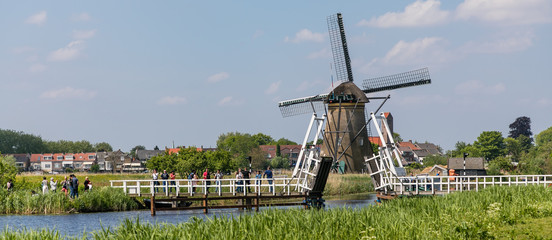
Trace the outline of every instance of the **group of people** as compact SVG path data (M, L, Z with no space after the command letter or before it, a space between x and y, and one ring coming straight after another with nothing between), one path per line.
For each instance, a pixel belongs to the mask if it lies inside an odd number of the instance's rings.
M211 179L214 178L215 186L221 185L221 179L223 178L223 174L219 169L213 174L207 167L201 176L194 170L186 177L191 184L193 194L196 192L196 188L199 184L199 179L202 178L207 186L206 190L208 194L211 183ZM155 168L152 174L152 178L155 192L159 192L159 186L163 186L162 188L164 193L167 188L169 192L176 191L176 176L173 170L169 175L165 169L163 172L160 176ZM251 183L250 178L252 171L250 170L239 168L235 175L237 187L236 192L243 192L244 180L247 187L248 192L252 191L250 187ZM260 185L263 177L268 179L270 193L274 191L272 184L273 172L269 166L264 172L260 171L257 171L255 177L255 184ZM215 187L215 192L219 191L219 187Z
M69 177L65 176L64 179L60 184L62 188L61 191L67 196L69 193L70 198L79 198L79 181L77 177L72 173ZM43 194L45 194L49 191L55 192L57 191L58 183L52 176L48 182L46 178L47 177L43 177L42 184L41 182L42 190ZM84 192L88 191L92 189L92 184L88 177L85 177L84 186Z

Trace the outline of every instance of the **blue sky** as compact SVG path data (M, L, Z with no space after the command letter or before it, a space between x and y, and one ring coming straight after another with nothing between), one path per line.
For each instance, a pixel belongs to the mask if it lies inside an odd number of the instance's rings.
M434 82L430 85L396 90L372 96L392 96L382 110L392 112L396 131L406 140L432 142L451 150L457 141L473 142L482 131L500 131L507 137L510 123L520 116L530 116L535 134L552 126L552 0L488 0L442 1L423 1L260 1L96 1L92 2L48 1L0 1L0 101L3 107L0 127L34 134L48 140L87 140L93 143L107 141L116 149L129 150L137 144L149 148L176 145L215 146L219 134L235 131L254 134L259 132L300 142L304 136L310 115L282 118L277 105L278 101L323 93L331 86L331 56L326 17L339 11L343 14L355 80L358 85L363 79L428 67ZM373 112L379 103L375 102L366 108Z

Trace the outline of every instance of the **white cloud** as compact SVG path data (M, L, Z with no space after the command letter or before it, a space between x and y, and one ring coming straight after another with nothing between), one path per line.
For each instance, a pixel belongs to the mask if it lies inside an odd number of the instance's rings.
M330 50L328 48L324 48L319 51L310 53L307 57L309 59L313 59L328 58L332 56Z
M47 15L46 11L42 11L38 13L27 18L26 23L30 24L41 25L45 23L47 19Z
M466 0L458 6L456 10L456 18L463 20L475 20L485 22L494 23L502 25L522 25L552 22L552 1L548 0L483 0Z
M87 21L91 20L91 18L89 14L87 13L81 13L79 14L73 14L71 18L74 21Z
M472 80L471 81L467 81L460 84L455 87L455 93L459 95L476 95L485 94L496 95L501 93L505 91L506 89L505 85L503 83L499 83L494 85L486 85L480 81Z
M386 55L383 59L383 62L387 63L400 64L406 64L429 59L435 60L445 58L446 54L439 45L443 42L443 39L435 37L427 37L422 39L418 39L412 42L407 42L402 40L397 43Z
M48 60L53 61L65 61L72 60L76 58L80 55L83 48L84 42L85 41L79 40L78 40L70 42L66 47L64 47L50 53Z
M462 51L466 52L485 53L509 53L513 52L522 51L528 48L533 45L533 40L535 39L535 35L531 32L517 33L511 33L509 30L507 33L496 37L492 40L485 42L468 42L462 47Z
M404 12L389 12L379 17L375 17L369 20L363 20L356 25L361 26L365 26L385 28L392 27L416 27L437 25L445 23L449 20L450 12L441 10L440 9L441 2L435 0L421 1L419 0L405 7Z
M243 100L239 100L235 99L231 96L227 96L220 100L218 103L219 106L235 106L243 104Z
M76 39L88 39L94 37L96 33L96 32L95 28L94 30L74 30L72 36Z
M96 96L96 92L94 91L83 89L77 89L70 87L65 87L65 88L54 90L47 91L41 94L39 98L50 99L90 99Z
M537 104L543 107L545 107L552 106L552 99L546 98L542 98L538 100L537 99Z
M212 75L207 78L207 82L212 83L220 82L221 81L229 78L229 73L225 72L220 72L222 73L219 73Z
M175 96L167 96L157 101L158 104L161 105L172 105L183 104L187 103L187 99L183 97Z
M272 83L269 87L265 92L267 94L272 94L278 91L278 90L280 86L282 81L279 81Z
M307 29L303 29L296 33L294 38L291 38L287 36L285 37L284 42L300 43L301 42L323 42L324 40L324 34L320 33L314 33L311 31Z
M48 68L44 65L39 63L35 64L33 64L29 69L29 71L33 73L45 71Z

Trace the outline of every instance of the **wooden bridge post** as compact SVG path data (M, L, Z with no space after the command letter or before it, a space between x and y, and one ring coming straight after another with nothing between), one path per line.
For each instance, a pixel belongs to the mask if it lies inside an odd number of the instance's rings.
M256 209L257 213L259 211L260 201L260 192L257 192L256 197L256 202L255 200L256 205Z
M151 216L155 216L156 215L155 200L155 196L152 194L150 198L150 204Z
M204 197L203 201L204 213L207 214L208 212L208 194L205 194Z

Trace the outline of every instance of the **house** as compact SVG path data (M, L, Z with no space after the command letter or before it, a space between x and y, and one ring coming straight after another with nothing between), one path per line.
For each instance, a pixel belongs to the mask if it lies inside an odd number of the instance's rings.
M462 158L449 158L448 161L448 169L454 169L456 174L460 175L477 176L486 175L486 171L484 167L484 162L485 164L484 158L480 157L476 158L466 158L465 161L465 167L464 164L464 159Z
M426 174L432 176L436 176L438 172L440 176L448 176L448 173L447 166L439 165L435 165L433 166L424 168L420 174Z
M119 149L119 150L112 152L108 152L98 153L98 164L103 163L103 167L104 171L110 172L121 172L121 174L124 170L124 163L127 162L131 161L131 157L127 154L123 152ZM102 169L102 167L100 164L100 169Z
M3 156L12 156L15 160L15 164L19 171L27 171L30 167L30 161L31 155L29 154L8 154Z
M41 171L41 166L42 154L31 154L29 170L32 171Z
M122 171L125 172L143 172L145 169L144 165L142 165L141 161L135 159L127 158L124 161L122 168Z
M163 155L166 152L162 150L136 150L136 154L135 154L137 162L138 161L140 161L143 166L145 166L146 162L150 159L155 156Z
M415 144L417 147L429 153L427 154L429 155L442 155L442 153L440 147L434 144L425 142L427 143L419 143Z
M296 162L297 160L302 147L302 145L280 145L280 155L285 158L286 158L291 162ZM267 160L271 160L276 157L277 149L277 145L260 145L259 148L267 155L265 155Z

